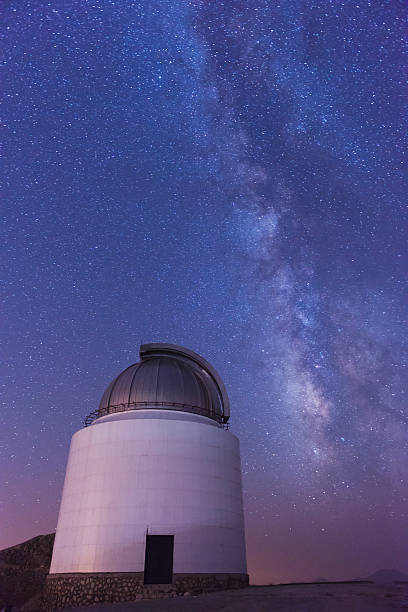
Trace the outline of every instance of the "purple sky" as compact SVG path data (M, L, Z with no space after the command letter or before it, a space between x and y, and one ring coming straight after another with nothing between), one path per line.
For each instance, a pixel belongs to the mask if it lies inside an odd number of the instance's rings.
M3 137L1 256L3 287L2 395L0 458L0 548L55 529L70 438L98 402L108 382L137 358L140 341L183 344L211 361L223 377L231 399L231 428L241 441L249 571L253 582L361 577L385 566L408 572L407 494L408 490L407 405L407 234L407 5L402 1L285 0L209 1L57 0L4 0L1 9L4 65L2 125Z

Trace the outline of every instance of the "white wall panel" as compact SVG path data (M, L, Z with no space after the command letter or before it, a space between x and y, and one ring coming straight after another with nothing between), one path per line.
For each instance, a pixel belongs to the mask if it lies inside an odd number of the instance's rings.
M174 573L246 573L239 444L235 436L204 417L179 412L166 419L169 411L149 409L132 413L136 418L130 418L129 412L103 418L75 434L72 440L50 573L83 572L140 572L144 570L145 537L147 528L151 534L174 534Z

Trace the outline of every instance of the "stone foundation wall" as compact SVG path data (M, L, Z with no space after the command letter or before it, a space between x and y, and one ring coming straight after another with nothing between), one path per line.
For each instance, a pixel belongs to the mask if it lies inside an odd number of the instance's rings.
M86 606L104 602L134 601L140 599L176 597L185 593L201 593L210 591L245 587L249 584L248 574L173 574L173 583L161 585L143 585L144 573L96 573L94 574L48 574L44 590L43 603L42 609L47 612L72 607Z

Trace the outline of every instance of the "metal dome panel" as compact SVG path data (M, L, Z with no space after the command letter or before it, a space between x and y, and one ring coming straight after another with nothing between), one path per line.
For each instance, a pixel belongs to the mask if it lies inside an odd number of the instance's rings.
M165 344L152 344L141 346L141 361L128 367L109 385L103 395L98 409L86 417L85 424L90 424L97 418L113 413L144 408L162 408L197 413L225 424L229 419L229 406L225 388L214 368L198 355L182 347Z
M139 366L139 364L134 364L122 372L108 387L104 394L100 403L100 408L105 408L114 405L124 405L129 403L129 391L135 372Z

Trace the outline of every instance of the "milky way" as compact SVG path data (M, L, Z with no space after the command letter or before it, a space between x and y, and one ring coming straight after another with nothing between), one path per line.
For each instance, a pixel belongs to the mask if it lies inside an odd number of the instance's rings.
M2 126L4 142L2 252L4 326L2 371L0 547L55 529L70 436L96 406L108 381L138 357L139 342L158 341L185 345L207 357L221 373L232 399L231 429L241 438L249 569L253 582L364 576L384 566L407 571L408 414L406 409L408 224L406 198L407 9L404 2L273 1L205 2L107 0L5 1L2 8L4 65Z

